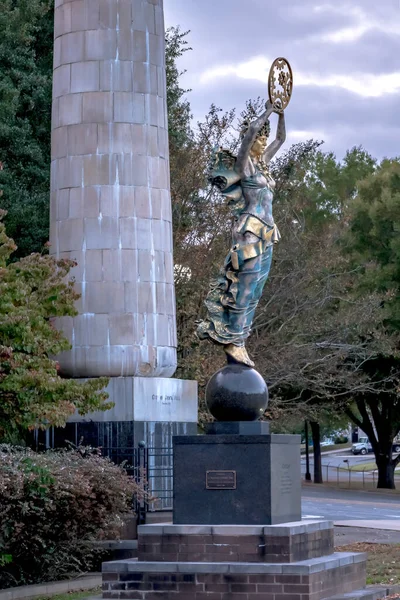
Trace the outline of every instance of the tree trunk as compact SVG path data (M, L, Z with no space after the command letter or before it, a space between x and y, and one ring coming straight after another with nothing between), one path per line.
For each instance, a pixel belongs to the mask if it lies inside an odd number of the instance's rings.
M381 456L377 459L378 475L378 482L377 487L387 489L395 489L394 472L395 466L389 456Z
M322 470L321 458L320 435L320 426L318 422L310 421L313 442L314 460L314 483L323 483Z

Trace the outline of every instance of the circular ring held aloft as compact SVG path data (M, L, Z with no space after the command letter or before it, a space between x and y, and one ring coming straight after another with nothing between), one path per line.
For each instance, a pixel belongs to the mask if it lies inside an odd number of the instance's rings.
M282 112L288 105L292 96L293 84L293 75L291 67L288 61L282 57L278 57L272 64L270 70L268 80L268 89L269 99L274 108L278 112Z

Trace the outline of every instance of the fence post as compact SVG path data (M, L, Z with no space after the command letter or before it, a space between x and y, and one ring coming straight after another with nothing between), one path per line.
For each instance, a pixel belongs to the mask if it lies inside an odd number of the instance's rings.
M138 485L142 485L147 489L148 484L147 481L147 476L148 450L145 445L145 442L141 441L134 452L134 473L135 479ZM133 502L133 508L137 514L137 519L138 525L144 524L146 520L147 505L145 497L141 499L135 499Z

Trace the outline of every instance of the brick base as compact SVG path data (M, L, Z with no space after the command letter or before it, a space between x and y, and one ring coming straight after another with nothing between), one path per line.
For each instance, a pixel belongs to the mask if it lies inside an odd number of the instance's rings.
M334 532L332 522L320 522L299 523L274 526L199 526L147 525L139 527L138 556L140 561L181 562L254 562L283 563L300 561L332 554L334 550Z
M364 587L365 583L366 556L362 554L346 553L338 553L327 559L317 559L284 565L239 563L233 564L213 563L167 563L159 564L152 562L123 561L105 564L103 570L103 599L154 600L318 600Z

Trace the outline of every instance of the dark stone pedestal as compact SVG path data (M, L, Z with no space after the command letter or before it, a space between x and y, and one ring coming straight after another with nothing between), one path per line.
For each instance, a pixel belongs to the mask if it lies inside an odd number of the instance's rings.
M194 436L177 436L173 437L174 473L174 503L173 520L175 524L202 524L213 525L234 524L247 525L274 524L301 520L301 512L300 435L256 435L215 434ZM263 425L260 423L248 423L254 426ZM229 424L215 424L221 427Z
M262 435L269 434L269 423L265 421L225 421L217 422L219 421L205 424L205 433L208 435Z

